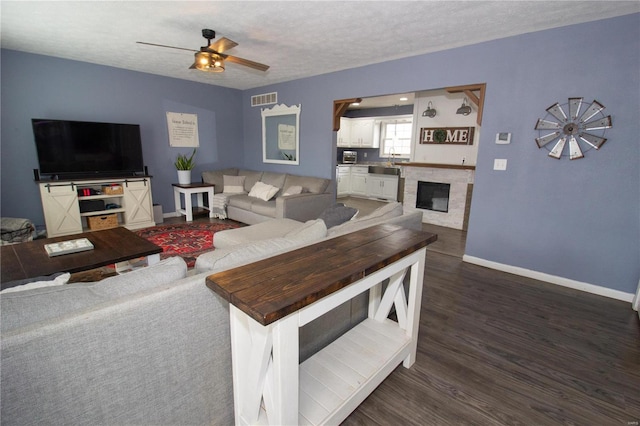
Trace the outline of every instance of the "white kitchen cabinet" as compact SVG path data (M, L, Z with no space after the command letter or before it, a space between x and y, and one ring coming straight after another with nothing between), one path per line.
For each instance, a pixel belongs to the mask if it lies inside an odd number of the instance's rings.
M389 176L373 174L370 174L368 181L368 197L388 200L393 201L397 201L398 189L398 176Z
M340 119L340 129L337 133L337 147L351 147L351 120L342 116Z
M378 147L374 139L374 119L366 119L351 119L351 142L352 146L364 148L374 148Z
M350 189L350 194L353 195L365 197L367 196L367 184L369 176L368 170L368 166L351 166Z
M350 166L338 166L336 175L337 183L337 196L345 196L350 195L351 188L350 181Z
M367 118L354 118L354 119L343 117L340 120L340 129L337 134L337 147L356 148L379 148L379 137L376 137L375 126L375 120Z

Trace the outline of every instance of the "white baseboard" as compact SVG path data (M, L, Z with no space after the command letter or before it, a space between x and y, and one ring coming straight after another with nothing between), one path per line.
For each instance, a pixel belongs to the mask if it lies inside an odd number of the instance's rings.
M523 268L499 263L479 258L473 256L463 255L463 261L485 267L550 283L578 290L631 303L635 295L632 293L628 293L604 287L565 278Z

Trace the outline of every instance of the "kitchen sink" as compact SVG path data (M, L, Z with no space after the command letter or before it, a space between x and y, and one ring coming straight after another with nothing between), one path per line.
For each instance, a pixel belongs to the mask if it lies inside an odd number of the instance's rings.
M375 166L370 165L368 168L368 173L373 174L394 175L398 176L402 173L400 173L400 168L395 167Z

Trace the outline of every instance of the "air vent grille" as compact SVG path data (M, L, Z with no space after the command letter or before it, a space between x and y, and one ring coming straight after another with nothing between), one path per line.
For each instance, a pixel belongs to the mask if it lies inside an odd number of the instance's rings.
M273 104L277 103L277 92L270 93L263 94L251 96L251 107L266 105Z

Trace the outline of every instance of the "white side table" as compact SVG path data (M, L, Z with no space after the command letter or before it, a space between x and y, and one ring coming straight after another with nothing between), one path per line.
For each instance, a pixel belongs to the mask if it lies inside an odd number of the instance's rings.
M197 195L197 203L196 207L202 208L209 211L209 217L212 218L214 217L210 207L214 194L214 185L205 183L193 183L186 185L176 183L172 184L174 191L175 208L176 212L185 215L187 223L193 221L193 210L191 198L192 193ZM203 196L204 192L208 194L208 206L204 206ZM184 196L184 209L182 208L181 197L182 193Z

